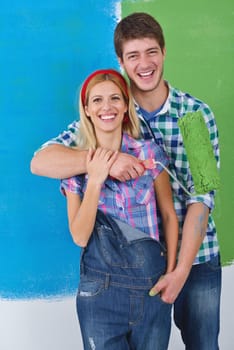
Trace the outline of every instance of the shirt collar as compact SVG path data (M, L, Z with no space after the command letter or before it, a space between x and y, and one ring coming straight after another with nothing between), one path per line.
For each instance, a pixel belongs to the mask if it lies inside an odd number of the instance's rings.
M166 80L165 82L168 86L168 92L169 90L168 96L161 109L155 114L152 116L154 117L162 115L164 115L170 112L170 110L171 104L174 99L173 94L174 96L174 89ZM140 111L140 107L138 103L134 100L136 111L138 112ZM170 115L173 118L179 119L177 115L171 115L171 112Z
M127 153L131 153L131 150L140 149L141 149L142 145L142 141L143 140L139 141L136 139L135 139L126 133L123 133L122 140L121 148L121 152Z

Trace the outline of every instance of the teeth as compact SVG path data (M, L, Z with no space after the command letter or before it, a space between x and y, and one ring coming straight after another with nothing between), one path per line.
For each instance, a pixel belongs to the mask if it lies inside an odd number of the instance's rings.
M149 71L151 72L139 73L139 75L143 77L147 77L151 75L153 72L154 71Z
M113 119L114 117L114 115L104 115L106 116L101 116L101 119L106 120Z

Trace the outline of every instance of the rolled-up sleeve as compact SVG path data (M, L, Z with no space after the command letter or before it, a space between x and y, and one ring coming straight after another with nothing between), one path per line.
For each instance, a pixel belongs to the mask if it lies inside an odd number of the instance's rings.
M194 203L200 203L198 202L205 204L210 210L211 212L214 208L215 204L215 195L216 191L212 191L208 193L203 195L195 195L187 198L186 202L186 206L187 206Z
M80 197L82 194L82 182L80 178L80 176L74 176L76 177L72 177L65 179L61 180L60 183L60 191L62 194L66 196L66 192L71 192L79 195Z
M44 143L36 150L34 154L51 145L57 144L61 144L68 147L75 147L76 145L77 134L79 133L79 127L80 123L79 121L75 121L68 125L68 126L67 130L64 131L57 136L51 139Z

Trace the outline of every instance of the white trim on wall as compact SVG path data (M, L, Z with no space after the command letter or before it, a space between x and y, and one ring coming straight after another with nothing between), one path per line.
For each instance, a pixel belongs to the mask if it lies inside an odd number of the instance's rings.
M75 296L70 298L64 298L61 300L8 301L0 300L0 350L49 350L53 349L60 350L82 350L82 345L79 327L76 315L75 304ZM223 350L228 350L232 349L234 342L234 334L233 330L234 320L234 311L232 305L232 300L234 293L234 265L223 268L223 286L221 306L221 317L220 348ZM181 350L183 347L178 330L173 326L170 343L168 350Z

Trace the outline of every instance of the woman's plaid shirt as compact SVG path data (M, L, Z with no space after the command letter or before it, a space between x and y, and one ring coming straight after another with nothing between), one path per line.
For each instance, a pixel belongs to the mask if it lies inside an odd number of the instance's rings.
M145 120L142 110L136 104L136 108L142 125L142 131L145 139L154 139L157 144L163 147L169 157L170 165L170 169L177 178L190 192L194 192L194 186L180 131L177 123L179 118L190 112L201 111L203 115L210 134L210 138L214 151L218 168L220 164L218 137L218 132L214 116L208 105L190 95L172 87L168 83L169 91L168 98L162 109L149 120ZM174 203L180 226L180 240L181 238L181 233L187 206L192 203L198 202L202 202L209 207L211 212L214 207L215 191L204 195L188 197L175 181L171 179L174 197ZM194 262L196 264L208 261L219 252L218 240L214 221L211 215L210 216L206 235ZM63 132L55 138L43 144L40 149L41 149L51 144L58 143L68 146L76 146L75 140L77 136L77 132L79 128L79 121L75 121L69 125L67 130Z

